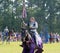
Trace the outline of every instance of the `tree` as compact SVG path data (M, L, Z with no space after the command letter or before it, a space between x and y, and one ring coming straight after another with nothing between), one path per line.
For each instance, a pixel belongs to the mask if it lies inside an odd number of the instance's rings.
M51 32L52 31L53 32L57 32L58 31L59 33L60 29L59 31L60 27L60 24L59 26L60 20L59 16L60 18L60 0L37 0L39 1L35 0L28 0L25 2L26 6L27 14L27 18L23 20L28 21L31 16L34 16L38 22L39 24L39 29L38 30L39 32L44 29L45 25L48 27L48 31ZM15 1L11 0L0 0L0 30L2 30L6 27L4 26L8 26L10 30L11 29L14 28L16 32L17 31L20 31L21 24L22 20L21 19L23 7L23 3L22 0L13 0Z
M57 18L58 17L58 15L56 15L57 12L60 12L60 10L59 10L60 8L59 8L60 1L59 0L39 0L37 1L37 0L30 1L30 0L27 1L29 2L29 7L31 7L31 9L33 9L36 13L33 14L31 13L34 16L36 17L39 23L41 24L39 25L40 27L43 25L44 26L43 24L47 24L49 31L51 31L51 32L56 32L57 27L56 26L57 26L57 22L58 20L57 19L59 18ZM54 22L55 22L55 25ZM34 7L35 7L35 8ZM31 11L30 12L31 12ZM33 11L32 11L33 12ZM57 20L57 21L56 20ZM42 25L41 25L42 24Z

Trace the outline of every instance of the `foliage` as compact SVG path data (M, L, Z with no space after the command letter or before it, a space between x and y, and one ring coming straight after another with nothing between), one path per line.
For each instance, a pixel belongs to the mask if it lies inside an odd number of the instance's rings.
M47 28L48 32L59 32L60 30L60 17L59 19L60 15L60 0L37 0L39 1L35 0L27 0L26 3L27 7L26 5L27 14L27 18L23 20L28 21L31 16L34 16L38 22L39 23L39 27L38 31L41 32L39 31L44 30L45 27L45 30L47 26L48 30ZM8 26L10 30L11 29L14 28L16 32L17 31L20 31L21 25L22 19L21 21L22 11L23 7L22 9L23 5L21 4L23 4L22 0L13 0L15 1L9 0L0 0L0 30L2 30L6 27L4 26Z

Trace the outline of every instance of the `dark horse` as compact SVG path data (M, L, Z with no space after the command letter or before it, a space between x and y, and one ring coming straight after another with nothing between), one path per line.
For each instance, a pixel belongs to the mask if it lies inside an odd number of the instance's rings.
M38 46L35 44L34 40L31 36L27 31L26 29L25 31L25 35L23 39L21 47L22 45L23 49L22 53L42 53L43 51L42 47L41 49L42 44Z

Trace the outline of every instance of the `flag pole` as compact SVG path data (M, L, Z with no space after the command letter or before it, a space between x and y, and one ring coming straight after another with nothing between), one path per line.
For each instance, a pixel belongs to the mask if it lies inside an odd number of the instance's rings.
M26 17L26 13L25 4L25 0L23 0L23 5L22 10L23 8L22 12L22 16L21 20L22 18L21 28L25 28L24 23L25 23L24 18Z
M25 0L23 0L22 12L22 16L21 21L22 19L21 25L21 29L22 41L23 43L24 40L26 28L25 21L24 20L26 17L25 5Z
M22 14L22 20L24 23L24 18L26 18L26 11L25 4L25 0L23 0L23 5L22 9L23 7Z

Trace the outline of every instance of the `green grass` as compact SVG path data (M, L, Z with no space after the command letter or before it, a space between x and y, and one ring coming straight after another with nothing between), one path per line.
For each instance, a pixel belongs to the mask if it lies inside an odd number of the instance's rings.
M50 44L44 44L44 52L42 53L60 53L60 43L54 43Z
M4 43L3 46L0 41L0 53L22 53L22 48L18 45L22 44L19 42L12 42L9 44ZM44 49L43 47L44 51L43 53L60 53L60 43L53 43L51 44L44 44Z

